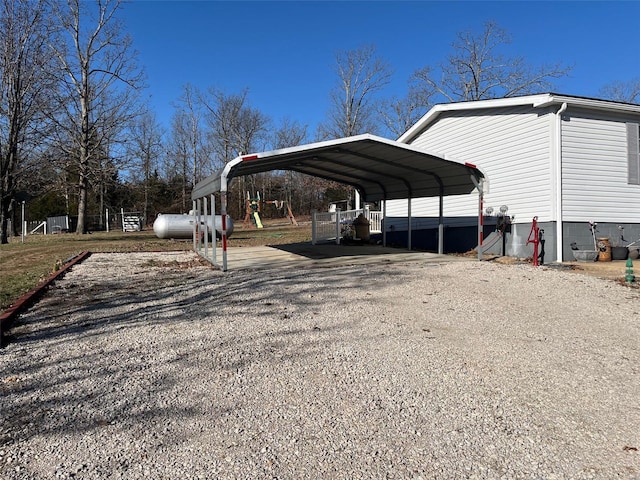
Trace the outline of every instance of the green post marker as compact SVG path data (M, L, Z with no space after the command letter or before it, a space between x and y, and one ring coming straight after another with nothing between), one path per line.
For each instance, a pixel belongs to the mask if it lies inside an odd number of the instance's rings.
M626 269L625 282L629 284L634 282L635 280L635 276L633 270L633 263L631 258L628 258L626 264Z

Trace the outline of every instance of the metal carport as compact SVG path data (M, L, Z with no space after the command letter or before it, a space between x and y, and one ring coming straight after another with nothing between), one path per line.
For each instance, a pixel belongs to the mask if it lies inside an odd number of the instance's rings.
M220 214L222 218L222 270L227 271L227 241L226 234L227 194L230 181L235 177L275 170L290 170L350 185L357 189L364 201L373 202L383 200L408 199L408 248L411 249L411 198L439 196L439 230L438 247L439 253L443 253L443 197L449 195L470 194L485 175L474 165L448 160L441 156L423 151L409 145L368 134L361 135L260 153L238 156L217 172L197 184L192 193L195 213L200 214L202 203L207 216L207 197L211 196L211 215L215 213L214 193L220 193ZM383 243L386 244L386 235L383 231Z

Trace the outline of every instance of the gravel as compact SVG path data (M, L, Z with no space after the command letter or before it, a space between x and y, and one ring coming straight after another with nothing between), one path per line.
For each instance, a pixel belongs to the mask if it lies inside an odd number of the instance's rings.
M184 479L289 479L576 478L640 478L640 291L612 282L546 267L470 262L430 264L411 263L261 271L215 271L189 252L96 254L75 267L20 319L13 331L14 340L0 352L0 477L8 479Z

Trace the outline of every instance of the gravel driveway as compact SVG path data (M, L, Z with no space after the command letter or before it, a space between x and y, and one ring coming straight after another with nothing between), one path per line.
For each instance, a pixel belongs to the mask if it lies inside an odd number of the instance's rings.
M613 282L547 268L472 261L436 264L415 263L220 273L203 264L190 252L168 253L96 254L75 267L19 321L13 342L0 352L0 477L8 479L140 479L279 479L586 478L640 478L640 291Z

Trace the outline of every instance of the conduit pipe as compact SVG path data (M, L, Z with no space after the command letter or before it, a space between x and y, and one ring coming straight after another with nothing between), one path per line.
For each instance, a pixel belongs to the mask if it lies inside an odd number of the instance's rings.
M565 101L555 114L555 150L554 154L555 158L555 183L556 199L555 206L556 210L555 214L556 218L556 262L563 262L563 218L562 189L562 115L566 110L568 105Z

